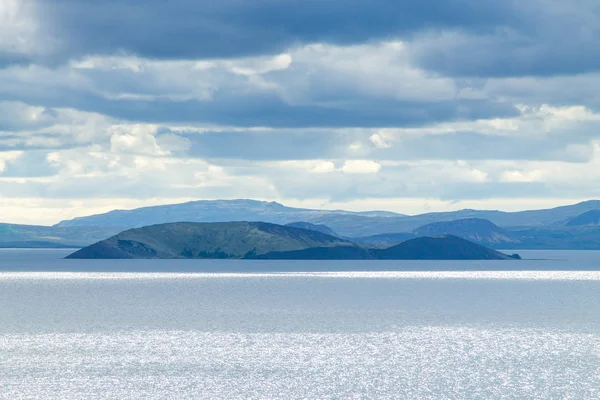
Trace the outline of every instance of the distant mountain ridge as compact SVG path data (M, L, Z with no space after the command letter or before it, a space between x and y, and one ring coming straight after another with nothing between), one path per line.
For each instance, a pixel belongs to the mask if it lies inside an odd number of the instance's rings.
M222 222L243 220L248 221L260 221L278 224L285 224L300 221L318 225L325 225L340 235L347 237L360 237L390 233L410 232L430 223L472 218L487 219L501 228L526 227L536 227L559 224L570 218L591 210L600 209L600 201L593 200L572 205L559 207L553 209L510 212L479 210L463 210L452 212L432 213L410 216L382 211L364 212L357 212L303 209L287 207L278 203L249 200L224 200L206 201L202 200L180 204L148 207L131 210L117 210L106 213L59 222L56 227L89 226L112 226L124 229L171 222Z
M173 223L156 225L128 230L77 251L66 258L117 259L187 258L282 259L434 259L440 260L449 259L505 260L512 258L496 251L454 236L440 236L433 238L418 238L384 249L370 249L342 239L311 230L260 222L228 222L224 223Z
M287 207L279 203L250 200L202 200L180 204L148 207L131 210L117 210L61 222L53 227L6 224L0 224L0 247L43 247L86 246L131 228L174 222L217 222L244 221L265 222L279 224L299 224L362 243L380 247L408 240L417 236L415 232L430 224L441 224L445 222L472 219L486 219L496 226L501 233L483 233L475 226L471 232L445 229L428 231L432 233L453 233L491 247L550 249L600 249L600 232L597 228L597 214L600 209L600 201L592 200L572 205L543 210L512 212L481 210L461 210L453 212L423 214L411 216L383 211L354 212L339 210L318 210ZM507 237L517 240L512 243Z
M68 227L55 227L28 225L10 224L0 223L0 247L6 248L9 247L49 248L54 247L58 248L63 247L81 247L116 234L120 231L120 228L99 226L91 227L78 226Z
M292 227L316 231L335 237L339 237L339 235L331 229L325 225L321 224L313 224L306 222L295 222L291 223L285 224L285 226Z
M591 210L584 213L571 218L563 225L571 227L576 226L578 227L581 226L596 226L600 225L600 210Z
M405 241L416 238L416 234L405 232L399 233L387 233L375 235L353 238L351 239L354 241L362 244L380 247L385 247Z
M451 221L438 222L426 225L412 232L417 236L430 236L448 234L460 237L476 243L491 247L508 246L519 242L519 240L512 237L509 232L499 227L490 221L485 219L475 218L468 218Z
M520 242L517 238L512 237L510 233L487 220L478 218L468 218L449 221L437 222L425 225L409 233L382 234L364 237L352 238L356 242L378 246L387 246L419 237L443 235L453 235L488 247L497 248L506 248Z
M238 200L203 200L177 204L145 207L131 210L114 210L107 213L75 218L59 222L55 227L92 226L110 226L122 228L132 228L164 223L179 222L217 222L242 221L266 222L278 224L294 223L300 221L320 225L328 225L320 220L329 221L333 223L351 223L359 226L370 220L377 220L391 218L404 218L406 215L383 211L375 211L355 212L340 210L318 210L287 207L277 202L265 202L253 200L240 199Z

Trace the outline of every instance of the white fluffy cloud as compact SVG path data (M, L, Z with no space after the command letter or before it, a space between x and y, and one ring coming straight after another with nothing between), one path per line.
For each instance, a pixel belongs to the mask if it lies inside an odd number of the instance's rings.
M0 173L1 173L6 169L7 163L12 162L13 162L19 158L23 155L23 152L19 151L13 151L9 152L0 152Z
M111 127L109 131L110 136L111 150L114 153L128 153L154 155L158 156L163 155L167 155L170 153L160 148L155 138L157 127L152 125L117 125Z
M381 164L371 160L349 160L344 163L341 169L342 172L349 174L370 174L379 172L381 169Z
M384 133L379 132L374 134L369 137L370 142L376 147L379 148L388 148L392 145L386 140L385 135L385 133Z
M543 181L545 176L545 171L538 169L532 170L508 170L503 172L500 178L500 181L505 182L536 182Z

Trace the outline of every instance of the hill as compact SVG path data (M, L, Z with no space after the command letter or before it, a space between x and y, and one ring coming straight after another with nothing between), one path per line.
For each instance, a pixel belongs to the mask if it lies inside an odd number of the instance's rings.
M67 258L99 258L103 259L130 258L214 258L279 259L473 259L509 259L506 255L454 236L445 236L434 238L419 238L385 249L367 249L351 242L315 231L260 222L230 222L228 223L179 223L155 225L126 231L73 253Z
M314 247L300 250L288 251L276 251L252 257L250 258L257 259L286 260L365 260L374 259L374 258L369 249L364 248L357 246L335 246L333 247Z
M586 212L575 217L568 219L564 225L569 227L592 226L596 226L600 225L600 210L593 210Z
M433 237L422 237L409 240L385 249L377 249L370 251L376 259L398 260L493 260L512 259L515 258L461 238L451 235L441 235Z
M587 226L573 227L557 226L555 227L527 228L519 230L511 231L511 235L519 240L519 243L510 246L511 249L544 249L567 250L600 250L600 226Z
M244 258L276 251L284 251L299 250L311 247L349 246L353 243L320 232L260 222L227 222L225 223L176 223L156 225L128 230L117 235L82 249L72 254L68 258Z
M419 236L454 235L485 246L492 247L504 247L512 245L520 241L511 236L510 233L488 220L477 218L469 218L457 220L432 223L419 228L412 232L414 235Z
M367 249L356 246L308 248L301 250L282 252L271 252L253 258L264 259L329 260L501 260L520 259L517 255L510 256L484 247L455 236L446 235L446 236L416 238L385 249Z
M327 226L322 224L313 224L306 222L295 222L293 223L289 223L284 226L292 227L320 232L328 235L337 237L339 235Z

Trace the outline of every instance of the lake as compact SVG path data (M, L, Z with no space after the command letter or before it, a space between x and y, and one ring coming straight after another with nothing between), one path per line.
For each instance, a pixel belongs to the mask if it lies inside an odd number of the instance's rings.
M69 250L0 250L0 398L13 399L117 399L205 399L402 398L409 399L600 398L600 251L518 251L526 261L284 261L180 260L62 260Z

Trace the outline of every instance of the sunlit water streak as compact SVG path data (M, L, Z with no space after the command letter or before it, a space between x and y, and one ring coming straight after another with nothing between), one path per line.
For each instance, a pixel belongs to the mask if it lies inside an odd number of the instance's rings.
M37 272L0 272L0 280L22 279L47 280L135 280L200 279L255 278L320 278L351 279L432 279L513 280L547 280L570 281L600 281L600 271L337 271L335 272L263 272L259 273L245 272L238 273L216 272L205 273L199 272L188 273L152 272Z

